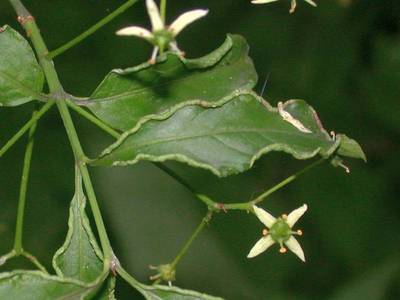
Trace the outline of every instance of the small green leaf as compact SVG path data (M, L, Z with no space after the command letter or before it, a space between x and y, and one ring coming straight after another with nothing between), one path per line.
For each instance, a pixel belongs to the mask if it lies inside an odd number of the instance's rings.
M72 279L64 279L59 277L47 275L45 273L38 271L16 271L9 273L0 273L0 299L31 300L49 300L84 299L87 294L98 288L97 285L89 286Z
M236 35L229 35L222 46L210 54L198 59L184 59L173 53L168 53L160 59L157 64L153 65L147 63L124 70L113 70L103 81L91 97L92 101L88 102L88 108L99 118L113 127L122 130L127 130L135 126L139 119L148 115L161 113L189 100L200 99L211 102L215 101L239 89L250 89L254 87L257 81L257 75L252 62L248 55L248 46L243 37Z
M16 31L8 26L0 27L0 106L15 106L20 105L38 98L43 87L44 79L43 73L28 42Z
M140 287L136 287L142 294L147 300L223 300L222 298L211 296L201 293L189 290L184 290L177 287L170 287L166 286L158 285L149 286L141 284Z
M96 165L129 165L134 164L141 160L147 160L161 162L168 160L174 160L186 163L192 166L206 169L221 177L239 173L248 170L260 156L271 151L282 151L290 154L297 159L307 159L319 154L324 157L330 156L338 147L340 143L340 139L333 140L324 129L313 113L313 109L301 100L292 100L284 104L283 109L291 114L293 118L297 117L311 133L303 132L286 119L275 109L262 99L253 93L240 91L215 103L210 108L200 101L183 104L174 111L169 111L160 115L144 118L132 129L124 133L120 139L104 151L99 160L92 162Z
M340 138L341 142L340 146L338 150L338 154L342 156L360 159L364 160L366 163L367 159L366 156L361 147L356 141L346 136L346 135L341 134L336 137Z
M53 259L53 266L58 276L72 278L84 282L92 282L101 274L103 269L102 254L98 246L95 238L90 227L89 221L85 211L86 199L82 187L82 178L80 172L76 169L75 188L75 194L70 205L70 214L68 222L69 229L67 235L65 243L56 253Z

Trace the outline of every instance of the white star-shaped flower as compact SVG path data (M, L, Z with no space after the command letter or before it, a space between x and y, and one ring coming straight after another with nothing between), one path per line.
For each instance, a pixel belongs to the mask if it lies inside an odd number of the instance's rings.
M252 0L251 3L256 4L262 4L274 2L279 1L277 0ZM296 0L291 0L291 7L289 11L291 13L293 13L295 11L297 4ZM318 5L312 0L303 0L306 2L315 7Z
M167 26L161 17L159 9L154 1L155 0L146 0L147 11L149 15L152 26L152 31L149 31L148 29L136 26L131 26L123 28L117 31L116 34L122 36L136 36L145 39L155 46L150 61L151 63L155 63L158 52L163 53L167 47L183 56L183 52L180 51L175 40L178 34L187 26L197 20L207 15L208 10L202 9L197 9L184 13L177 18L171 25Z
M292 228L299 219L307 210L307 205L305 204L299 208L294 210L288 215L283 215L279 218L274 217L266 211L256 206L253 206L254 212L258 218L267 228L263 230L263 236L254 246L250 251L247 257L252 258L260 254L277 242L280 246L280 253L286 253L287 251L284 245L295 254L305 263L305 258L304 253L300 245L293 235L302 235L302 230L293 231Z

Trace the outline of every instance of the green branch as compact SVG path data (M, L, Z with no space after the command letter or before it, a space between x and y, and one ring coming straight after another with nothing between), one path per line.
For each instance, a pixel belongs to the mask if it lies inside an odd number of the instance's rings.
M104 123L99 119L84 109L77 105L73 102L71 101L67 101L67 105L72 109L85 118L113 137L117 139L121 136L120 133L119 133Z
M135 289L140 290L142 289L142 285L134 278L120 265L118 265L116 269L116 271L121 277L122 278Z
M27 188L29 180L30 169L31 165L32 155L34 143L34 136L37 126L37 122L29 129L28 141L25 152L24 159L22 175L21 180L19 197L15 235L14 248L16 255L20 255L24 252L22 243L23 235L23 229L25 208L26 200ZM31 116L34 117L37 113L36 108Z
M221 203L214 201L208 197L204 195L197 194L196 196L209 207L210 210L219 211L235 210L239 210L252 211L252 207L257 204L263 201L272 194L281 189L305 173L319 165L327 159L321 158L298 172L288 177L272 187L267 190L255 198L251 200L246 202L234 203Z
M201 231L202 231L206 224L208 224L211 220L213 213L212 211L208 211L206 215L202 220L196 229L180 251L170 265L174 270L179 262L187 252L190 247Z
M207 224L211 221L213 214L213 210L208 210L207 214L202 220L190 237L179 252L175 258L172 262L167 264L161 265L157 267L150 266L150 268L158 271L158 274L154 275L150 277L151 280L155 280L154 284L159 284L162 280L170 283L175 280L176 266L180 261L187 253L193 243L205 226Z
M62 119L73 151L76 162L81 172L88 197L89 202L92 209L93 215L95 221L104 255L104 268L109 270L112 254L112 250L93 188L87 167L84 163L85 156L81 145L73 122L66 103L67 97L60 82L52 60L47 57L48 51L47 47L42 37L34 19L23 5L20 0L10 0L18 15L18 19L30 38L32 42L42 68L46 77L51 94L55 99Z
M270 195L286 186L288 184L295 180L302 175L319 165L326 160L324 159L326 158L321 158L298 172L290 176L274 186L254 199L250 201L253 204L257 204L261 202L266 199Z
M58 101L57 105L73 150L75 159L82 176L88 198L93 214L104 254L105 265L109 264L112 256L112 250L111 246L102 217L100 209L97 202L96 196L94 190L86 164L84 162L86 158L81 145L73 122L67 106L66 101Z
M48 102L34 115L31 118L5 145L0 149L0 157L1 157L19 140L31 127L35 125L40 118L54 105L54 101L49 101L51 102Z
M21 256L25 257L27 259L35 266L40 270L43 272L48 274L48 271L46 269L39 261L35 256L28 252L24 251L21 254Z
M124 12L139 0L129 0L118 8L115 11L108 15L97 23L81 34L65 44L47 54L48 59L53 59L71 48L75 46L94 33L105 25L112 21L115 18Z

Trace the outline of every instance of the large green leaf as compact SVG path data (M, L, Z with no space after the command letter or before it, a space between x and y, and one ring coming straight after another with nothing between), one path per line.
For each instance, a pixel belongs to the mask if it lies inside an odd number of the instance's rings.
M35 99L42 89L44 81L43 73L28 42L16 31L8 26L0 27L0 106L17 106Z
M85 282L92 282L101 275L103 269L102 254L90 227L89 221L85 211L86 199L82 187L82 178L80 172L76 169L75 188L75 194L70 205L70 214L68 222L69 229L67 235L65 243L56 253L53 259L53 266L59 276L71 278Z
M177 287L171 287L159 285L149 286L140 284L142 285L136 287L137 290L141 292L145 299L150 300L224 300L221 298L212 296L197 292L189 290L184 290Z
M327 134L313 109L302 100L292 100L282 105L282 109L286 114L286 121L283 117L285 114L272 107L262 99L253 93L241 91L214 103L214 108L204 107L202 101L194 101L190 104L186 103L174 111L170 111L156 116L150 116L143 119L132 129L124 133L118 141L106 149L97 161L93 161L93 165L127 165L134 164L141 160L147 160L161 162L168 160L174 160L186 163L191 166L207 169L221 177L234 174L248 170L260 156L271 151L282 151L290 154L297 159L307 159L319 154L324 157L330 156L341 144L340 135L334 140ZM305 128L301 130L296 122L301 122ZM287 113L293 118L288 120Z
M90 285L86 285L78 281L71 279L65 279L58 277L47 275L39 271L16 271L9 273L0 273L0 299L31 300L68 300L85 299L87 295L98 288L98 284Z
M124 70L113 70L103 81L91 97L91 101L87 102L89 109L101 119L112 127L123 130L127 130L135 126L138 120L145 116L162 112L174 107L185 101L199 99L212 102L220 99L238 89L251 89L256 85L257 77L252 61L248 56L248 46L243 37L236 35L229 35L222 46L210 54L198 59L184 59L173 53L169 53L159 59L156 65L152 65L147 63Z

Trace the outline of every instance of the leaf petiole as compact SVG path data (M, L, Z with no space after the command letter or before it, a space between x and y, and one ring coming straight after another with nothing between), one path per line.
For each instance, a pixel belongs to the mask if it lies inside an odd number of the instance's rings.
M202 220L190 237L179 252L175 258L171 263L167 264L168 268L170 271L169 272L174 274L173 276L174 278L176 267L177 265L180 261L187 253L194 241L198 236L205 226L207 224L211 221L213 215L213 211L209 209L206 215ZM154 276L153 275L154 279L158 278L157 279L154 283L154 284L158 284L159 283L163 280L167 280L168 279L163 279L163 277L161 273Z
M76 112L91 122L110 135L117 139L122 135L116 131L103 122L99 119L84 109L77 105L73 102L71 101L67 101L67 105Z
M31 165L33 148L34 144L34 137L37 125L36 121L30 128L28 137L28 141L25 152L24 158L22 175L21 179L19 199L18 206L16 227L15 232L14 250L16 253L16 255L20 255L24 252L22 243L23 237L23 228L24 218L26 199L27 188L29 180L30 169ZM32 119L38 112L36 108L32 114Z
M51 102L48 102L24 125L0 150L0 157L2 157L19 139L33 126L34 126L39 119L54 105L54 101L49 101Z
M187 252L190 247L201 231L202 231L206 224L207 224L211 221L213 214L213 213L210 209L202 220L187 242L185 244L173 261L172 260L171 267L175 270L176 266L183 257Z
M251 211L253 206L254 205L259 203L263 201L272 194L281 189L308 171L319 165L325 161L325 157L318 160L307 166L298 172L288 177L272 187L267 190L255 198L251 200L246 202L234 203L221 203L214 201L208 197L204 195L196 194L196 197L209 207L209 209L215 211L220 212L218 211L238 210Z

